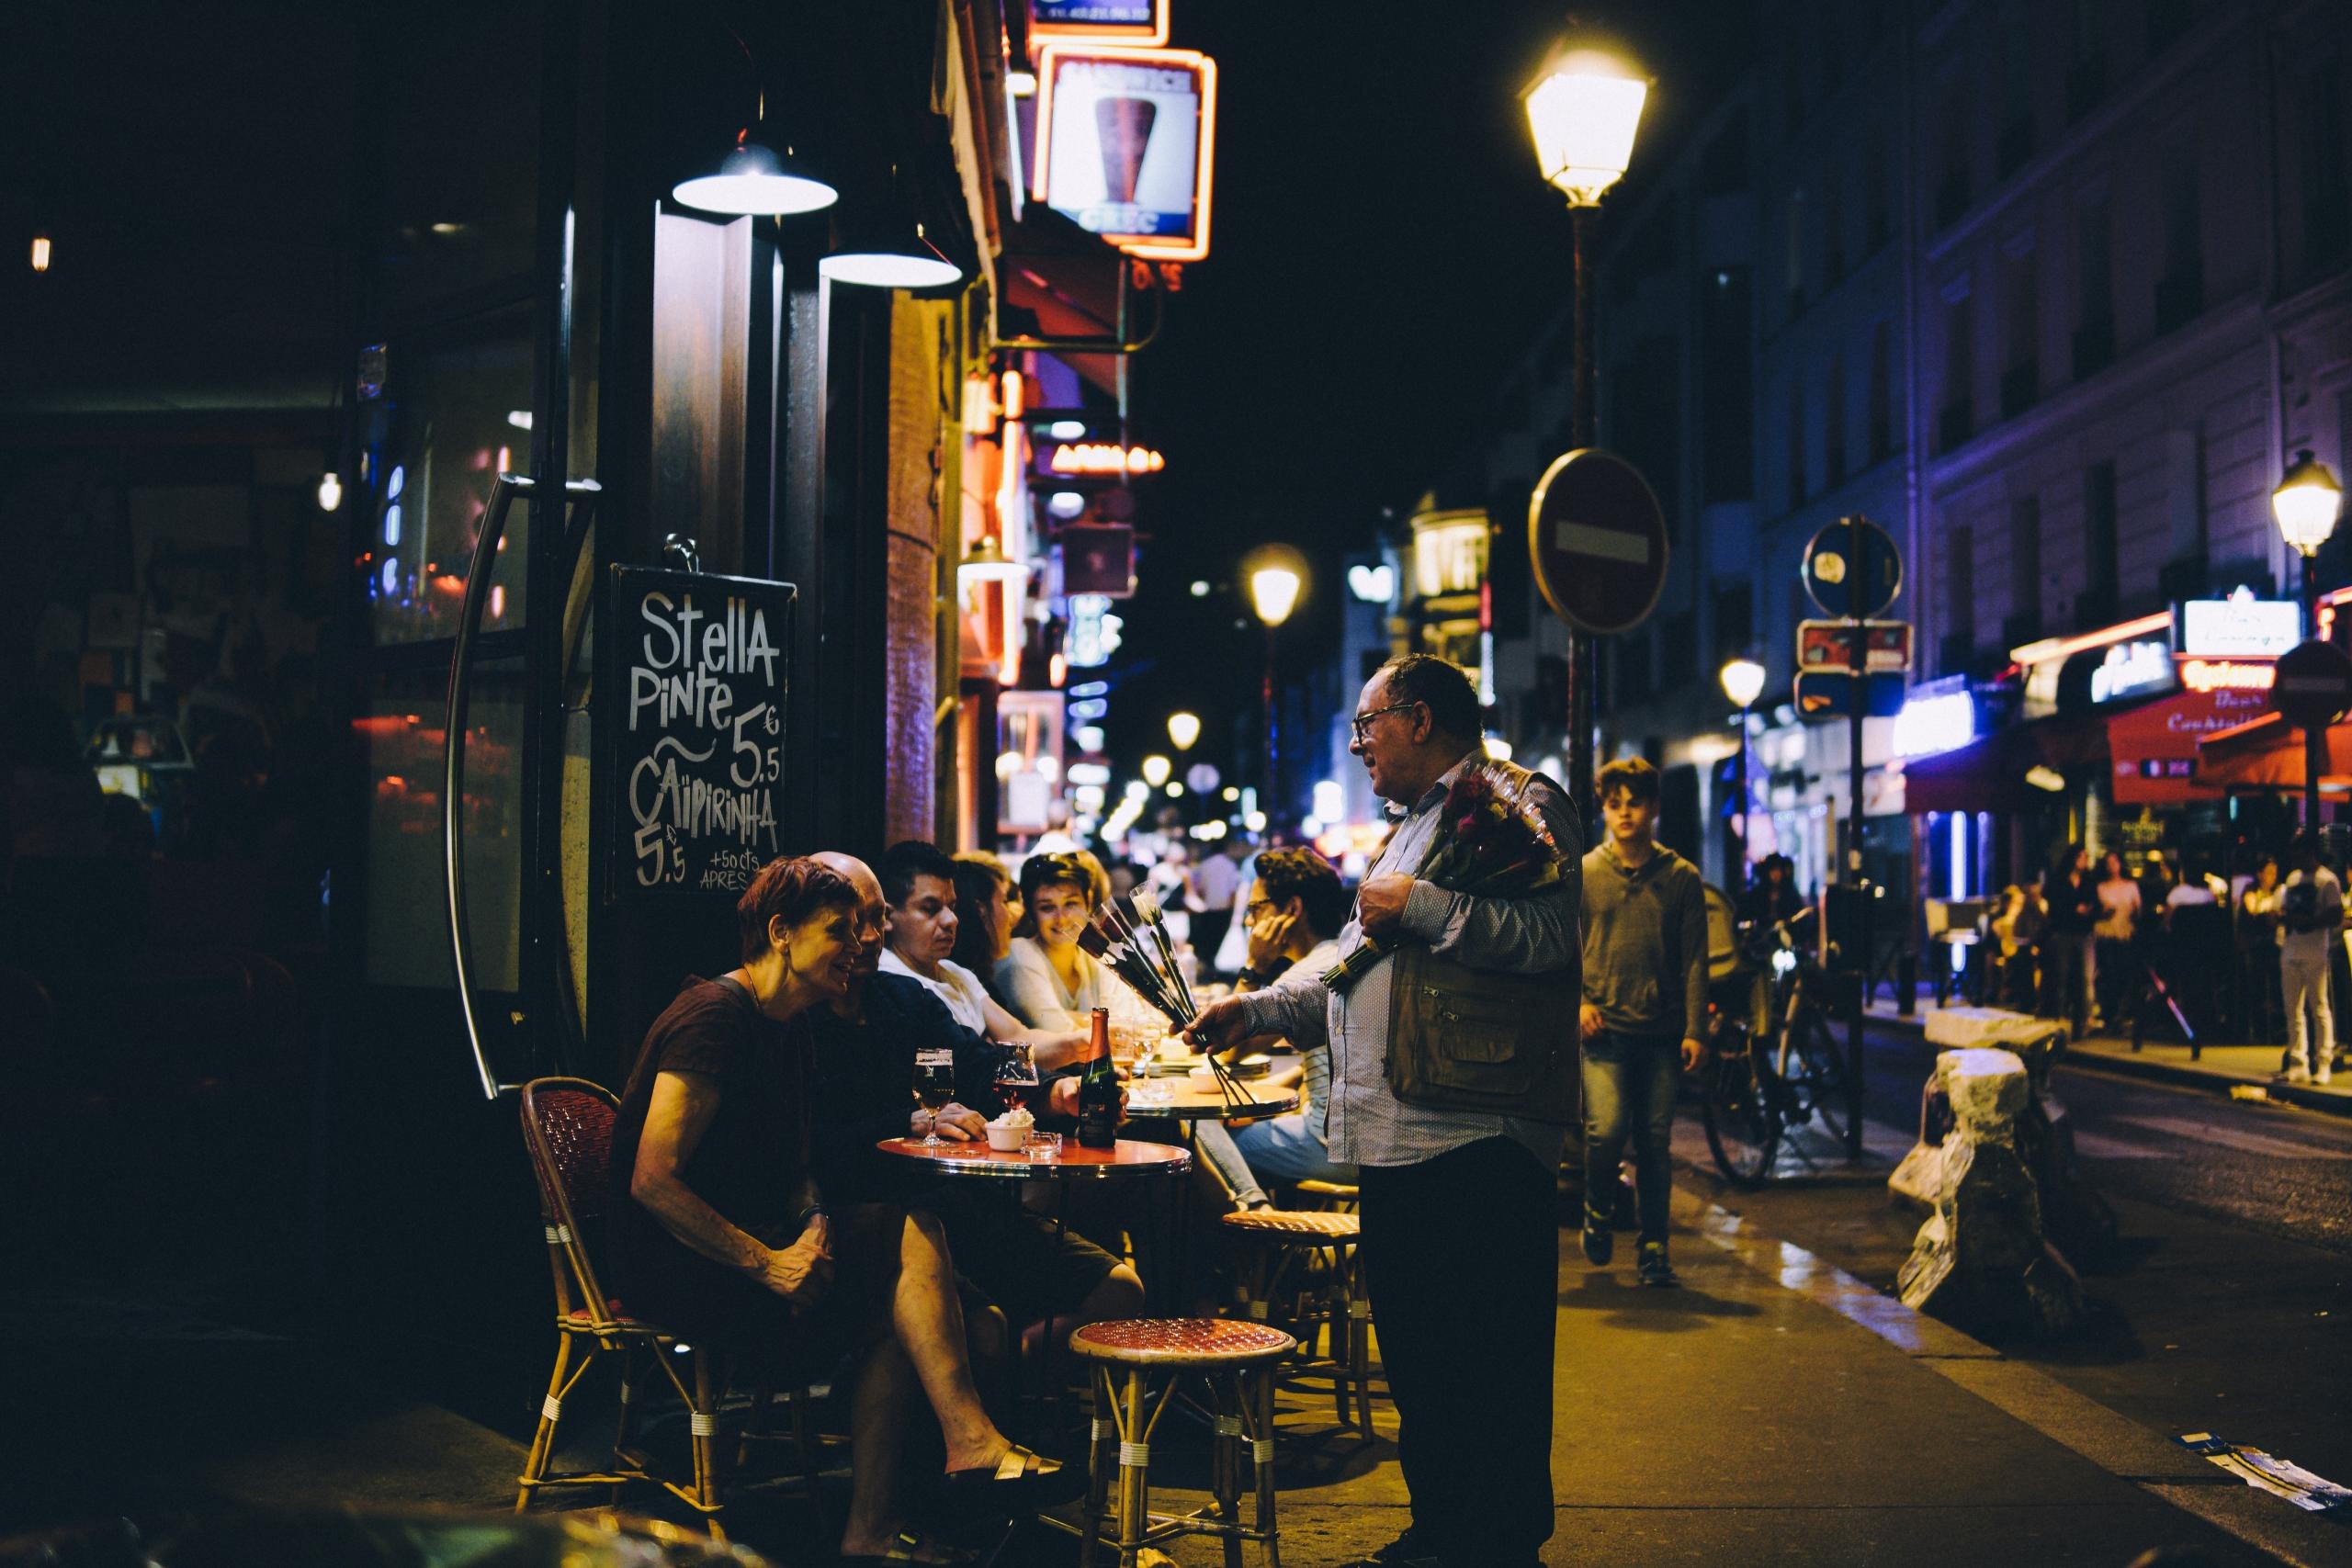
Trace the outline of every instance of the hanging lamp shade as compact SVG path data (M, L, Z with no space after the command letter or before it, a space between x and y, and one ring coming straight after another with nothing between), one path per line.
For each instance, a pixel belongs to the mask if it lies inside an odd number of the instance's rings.
M921 223L892 210L875 214L844 229L842 244L819 262L819 274L836 282L887 288L929 288L952 284L963 278L962 270L929 241Z
M822 209L834 204L839 194L835 187L812 175L792 159L788 147L782 157L766 145L750 140L746 130L715 173L681 181L673 194L680 203L701 210L731 215L792 215Z
M977 583L1019 581L1026 579L1029 569L1024 563L1011 560L1003 553L996 537L992 535L984 536L963 558L958 570L959 585L967 589Z

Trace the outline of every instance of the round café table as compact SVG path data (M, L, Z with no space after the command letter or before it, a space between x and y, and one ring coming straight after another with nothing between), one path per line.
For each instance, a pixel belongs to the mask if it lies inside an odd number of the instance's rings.
M1102 1179L1180 1173L1191 1166L1192 1154L1183 1147L1121 1138L1109 1149L1090 1148L1078 1144L1074 1135L1065 1135L1061 1150L1052 1158L1034 1158L1028 1150L997 1151L982 1141L944 1142L933 1146L918 1138L901 1137L881 1140L876 1146L884 1154L924 1164L940 1176L1020 1181L1080 1178Z
M1204 1088L1185 1079L1156 1078L1142 1092L1165 1091L1170 1098L1163 1103L1139 1098L1137 1083L1129 1082L1127 1113L1132 1121L1161 1118L1184 1122L1212 1120L1251 1120L1295 1111L1300 1100L1295 1090L1252 1087L1253 1080L1237 1080L1237 1089L1251 1098L1229 1104L1220 1088L1213 1085Z

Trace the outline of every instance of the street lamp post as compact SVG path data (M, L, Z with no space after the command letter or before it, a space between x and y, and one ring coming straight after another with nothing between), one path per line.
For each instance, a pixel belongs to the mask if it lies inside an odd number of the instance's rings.
M1266 730L1265 807L1271 818L1280 819L1278 722L1275 684L1276 629L1289 617L1296 604L1304 581L1299 571L1283 565L1266 565L1253 570L1249 579L1254 611L1266 628L1262 696Z
M1740 819L1736 842L1738 867L1732 890L1736 897L1746 892L1749 874L1748 836L1749 794L1748 763L1748 712L1761 693L1768 673L1759 663L1743 658L1726 661L1719 674L1724 692L1739 710L1735 776L1735 796Z
M1562 190L1572 210L1571 263L1573 364L1570 438L1573 448L1589 448L1596 443L1592 319L1587 265L1591 223L1602 195L1626 172L1648 85L1621 59L1599 48L1571 44L1562 49L1522 96L1544 179ZM1572 626L1566 663L1569 794L1580 813L1589 814L1594 750L1594 645L1590 634Z
M2319 593L2314 558L2335 530L2341 509L2342 491L2335 474L2308 449L2301 449L2273 492L2272 503L2277 525L2286 544L2301 556L2301 581L2306 637L2319 638ZM2327 749L2324 726L2305 729L2305 827L2312 831L2319 827L2321 777L2326 765Z

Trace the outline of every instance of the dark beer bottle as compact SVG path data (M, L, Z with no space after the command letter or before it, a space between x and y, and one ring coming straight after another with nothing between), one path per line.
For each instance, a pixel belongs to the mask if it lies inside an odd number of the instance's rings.
M1121 1114L1120 1089L1110 1049L1108 1009L1092 1009L1089 1060L1079 1087L1079 1143L1084 1147L1106 1149L1114 1147Z

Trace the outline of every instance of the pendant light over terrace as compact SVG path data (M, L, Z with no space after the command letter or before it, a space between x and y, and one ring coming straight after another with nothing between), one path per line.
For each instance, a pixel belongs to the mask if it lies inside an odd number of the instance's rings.
M731 215L788 216L823 209L838 201L838 190L797 164L788 146L782 156L763 143L750 140L748 127L715 173L684 180L673 188L673 197L682 204L705 211Z
M892 166L889 193L884 200L842 221L836 250L818 262L820 275L835 282L886 288L930 288L960 281L963 271L927 239L922 223L911 217L899 198L899 170Z

